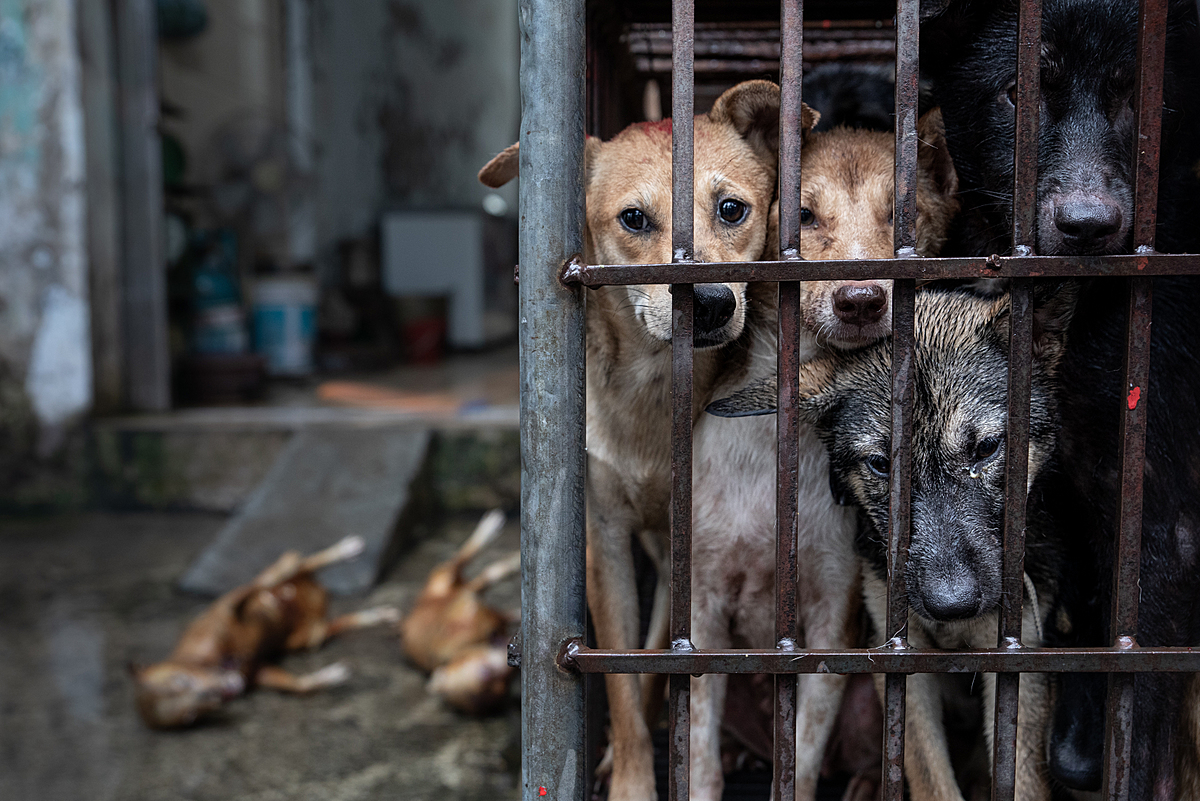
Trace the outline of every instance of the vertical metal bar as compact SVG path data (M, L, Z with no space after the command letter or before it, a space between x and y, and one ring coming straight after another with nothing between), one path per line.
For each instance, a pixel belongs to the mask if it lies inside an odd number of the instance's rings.
M1001 611L997 647L1020 648L1021 631L1028 475L1029 415L1033 321L1031 287L1027 279L1013 280L1010 290L1010 326L1006 455L1006 501L1003 543ZM1032 255L1036 247L1038 138L1040 105L1041 0L1020 0L1017 55L1017 86L1013 202L1013 232L1014 254ZM1015 780L1020 674L996 674L992 775L992 801L1011 801L1015 796Z
M799 306L801 283L787 282L778 285L778 348L777 461L776 643L781 650L796 648L798 558L797 521L799 410ZM783 259L799 259L800 242L799 220L801 167L803 0L781 0L781 61L779 246ZM775 680L773 782L777 799L794 799L796 778L796 733L798 702L798 676L776 675Z
M693 285L672 285L673 307L672 364L672 478L670 516L672 569L670 635L674 650L691 650L690 631L691 597L691 526L693 381ZM694 212L694 9L692 0L673 0L672 47L672 262L691 262L694 258L693 216ZM669 680L669 801L688 801L690 782L690 676L673 674Z
M904 569L911 533L911 450L914 361L914 319L915 283L910 279L893 281L893 314L891 465L889 523L887 635L895 648L906 647L908 605L904 587ZM915 256L917 153L916 125L918 92L919 0L897 0L896 37L894 219L894 247L897 256ZM888 674L885 681L884 708L885 730L882 801L901 801L903 794L903 768L906 677L902 674Z
M896 256L915 256L917 208L916 197L918 153L916 127L918 111L919 2L915 0L897 0L896 32L895 155L894 235Z
M584 0L520 0L522 121L520 141L521 203L520 264L528 265L519 284L522 484L522 798L526 801L586 798L583 676L558 668L559 654L569 641L585 635L584 423L585 419L584 312L582 290L565 288L557 279L565 261L583 250L583 138L585 121Z
M1149 277L1129 278L1128 325L1124 368L1126 401L1123 405L1120 426L1121 497L1119 503L1118 539L1113 574L1112 625L1113 645L1126 648L1136 647L1143 486L1149 376L1151 318L1153 282ZM1135 116L1133 244L1138 251L1153 251L1156 224L1167 6L1166 0L1140 0L1139 15ZM1129 796L1129 763L1132 747L1134 674L1109 674L1103 796L1114 801L1126 801Z

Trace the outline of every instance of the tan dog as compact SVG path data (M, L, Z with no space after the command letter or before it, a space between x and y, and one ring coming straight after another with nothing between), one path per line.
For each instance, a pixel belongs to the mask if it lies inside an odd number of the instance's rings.
M670 361L671 301L667 286L616 286L592 290L587 296L587 446L588 450L587 597L600 648L638 648L638 605L631 545L635 535L666 577L670 455L671 365ZM744 261L762 258L776 181L779 87L763 80L741 83L720 96L710 113L695 118L694 205L695 257L698 261ZM671 261L671 120L631 126L606 143L588 138L585 153L587 263L663 263ZM695 286L694 416L698 418L722 375L741 370L751 333L765 309L756 289L740 283ZM661 694L650 689L653 679L609 674L606 678L613 750L610 801L645 801L656 798L650 732L643 705L655 705ZM518 153L515 144L483 168L479 180L490 186L500 186L518 175ZM664 579L656 592L648 646L665 647L667 637L667 585Z
M166 661L142 668L131 667L135 679L138 709L145 723L154 729L187 727L254 684L292 693L305 693L344 682L350 673L340 662L305 676L295 676L268 662L284 652L318 647L330 637L350 630L397 620L399 611L384 606L326 620L327 592L312 575L318 569L360 554L364 544L360 537L349 537L330 548L305 558L294 552L285 553L251 583L224 594L190 624Z
M694 489L693 576L693 631L696 645L703 648L774 647L776 479L776 421L769 417L725 418L708 415L697 428ZM801 255L808 259L890 258L893 254L893 136L883 133L837 129L802 138ZM827 452L811 427L801 426L798 448L799 619L805 648L838 649L856 646L861 598L859 561L854 552L855 514L831 497ZM815 358L823 348L849 349L875 342L890 333L890 281L805 282L801 294L801 362ZM946 151L939 112L933 111L920 120L921 178L918 188L918 253L935 256L956 209L957 177ZM813 799L822 760L847 682L844 675L801 675L797 726L796 799ZM727 677L714 674L693 679L691 798L719 800L723 789L719 749L720 719ZM749 374L774 373L777 344L768 325L749 353ZM856 778L847 796L862 799L876 796L878 770ZM734 392L747 382L737 375L718 389L718 395ZM807 132L817 120L806 108L801 120Z
M478 715L498 707L508 697L508 686L513 670L507 663L506 635L515 617L487 605L481 596L486 588L520 570L519 552L491 563L469 582L463 575L464 567L501 532L505 518L501 510L492 510L483 516L473 533L451 558L432 570L412 609L397 626L406 658L431 675L428 690L462 711Z

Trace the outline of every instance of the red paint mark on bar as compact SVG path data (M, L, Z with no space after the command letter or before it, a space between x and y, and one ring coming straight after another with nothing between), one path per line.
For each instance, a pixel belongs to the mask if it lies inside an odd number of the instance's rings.
M546 796L547 794L547 789L543 786L539 788L539 796Z
M1130 391L1128 397L1128 409L1132 411L1136 409L1140 399L1141 391L1140 387L1134 386Z

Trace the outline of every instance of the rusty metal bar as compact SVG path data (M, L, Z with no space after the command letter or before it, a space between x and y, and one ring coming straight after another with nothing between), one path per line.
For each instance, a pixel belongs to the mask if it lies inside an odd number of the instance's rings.
M1121 496L1119 501L1118 538L1113 572L1112 641L1117 647L1136 649L1145 445L1148 406L1151 318L1153 283L1149 277L1130 278L1124 371L1126 399L1120 421ZM1136 76L1137 101L1135 105L1133 245L1138 253L1153 253L1156 226L1167 10L1167 0L1140 0ZM1129 796L1133 726L1134 676L1112 674L1109 678L1103 797L1115 801L1126 801Z
M1005 451L1006 499L1003 542L1001 610L997 647L1015 649L1021 648L1028 471L1029 425L1033 316L1030 280L1013 279L1010 289L1010 330ZM1035 253L1037 229L1037 181L1041 51L1041 0L1021 0L1018 29L1013 204L1013 233L1014 255L1030 256ZM1016 761L1019 697L1019 674L1001 673L995 676L992 770L992 801L1013 801L1016 790Z
M584 681L557 665L563 648L585 634L584 424L585 420L584 309L583 291L562 286L557 275L569 258L583 252L583 158L585 113L584 0L520 0L522 117L521 135L520 262L528 267L520 283L521 512L522 624L522 798L526 801L586 798Z
M969 651L945 651L933 649L895 649L885 645L874 649L819 650L790 653L774 649L720 650L701 649L686 653L669 650L637 650L623 651L577 648L568 662L583 673L659 673L682 674L719 673L880 673L913 674L917 673L1036 672L1132 673L1141 672L1200 672L1200 648L1174 647L1126 649L1118 648L1054 648L988 649Z
M1200 254L1135 253L1131 254L1091 257L1069 256L1017 256L910 258L862 260L730 262L681 266L672 264L596 265L579 266L564 275L564 280L590 287L609 285L662 284L684 281L693 283L763 281L796 281L883 278L908 278L925 281L947 278L1093 277L1143 275L1147 276L1200 274Z
M670 639L673 651L690 652L691 590L693 355L693 324L694 288L687 284L672 285L672 472L670 505L671 577ZM674 0L672 14L672 262L686 264L694 261L694 9L692 0ZM669 709L668 798L672 801L688 801L690 790L690 678L686 675L673 675L669 680Z
M906 651L908 606L904 577L911 530L911 454L914 365L914 326L915 280L906 278L893 281L892 410L890 459L887 629L884 633L894 651ZM899 261L916 256L917 118L919 58L919 0L897 0L896 28L895 143L893 221L895 255ZM903 762L906 707L906 677L899 673L886 676L884 696L884 734L881 801L901 801L904 795Z
M778 284L778 374L776 553L776 646L782 651L793 651L797 648L798 516L799 367L800 329L799 305L801 290L799 281ZM781 0L781 48L782 53L779 170L779 250L785 260L800 259L801 113L802 106L803 0ZM798 677L775 676L773 784L777 799L791 799L795 797L796 771L796 732L799 698Z

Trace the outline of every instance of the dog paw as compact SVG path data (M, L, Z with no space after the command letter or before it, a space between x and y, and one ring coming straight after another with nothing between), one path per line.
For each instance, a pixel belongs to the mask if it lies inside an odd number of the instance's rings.
M340 662L336 662L314 672L299 678L302 691L308 692L324 688L340 685L349 679L351 674L348 666Z

